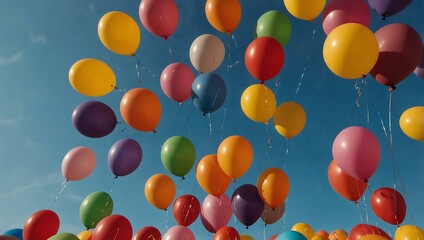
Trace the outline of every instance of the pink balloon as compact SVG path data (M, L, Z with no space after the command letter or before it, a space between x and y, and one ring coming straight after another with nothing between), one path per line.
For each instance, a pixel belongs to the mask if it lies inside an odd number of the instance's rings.
M367 27L370 25L371 17L370 10L367 3L363 0L331 0L325 8L323 12L323 20L322 24L324 31L327 35L336 27L346 23L358 23L363 25Z
M332 151L334 159L339 167L347 174L357 179L364 180L368 180L374 173L378 166L380 159L380 146L378 141L371 131L365 128L357 126L352 126L341 131L336 137L333 143Z
M185 64L181 63L172 63L165 68L162 72L160 79L160 84L163 91L167 97L177 102L181 103L185 101L191 97L191 90L192 84L195 78L194 74L190 67Z
M139 15L141 22L146 29L152 33L166 40L176 30L178 23L179 15L177 6L173 0L142 0L139 6Z
M200 216L201 214L201 220L203 225L209 232L214 233L218 231L222 227L226 226L230 220L232 215L232 207L231 200L225 194L218 197L209 194L204 200L202 206Z
M74 148L67 153L64 158L62 162L62 173L65 178L70 181L75 181L83 179L90 175L94 169L96 165L96 156L94 152L90 148L83 146L78 147Z
M171 227L165 234L162 238L162 240L195 240L195 237L191 230L188 228L180 225L176 225L178 226Z

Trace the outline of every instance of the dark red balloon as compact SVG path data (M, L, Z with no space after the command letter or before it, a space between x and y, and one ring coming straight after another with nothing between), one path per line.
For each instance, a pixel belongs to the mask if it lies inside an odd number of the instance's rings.
M214 235L212 239L213 240L241 240L241 238L238 232L235 228L227 226L220 228Z
M131 240L132 236L132 228L131 224L128 219L121 215L111 215L102 219L96 226L92 235L92 240L113 240L117 239L122 240Z
M161 240L161 235L160 231L156 228L152 226L147 226L142 228L134 235L134 236L132 240Z
M262 82L268 80L272 78L278 74L282 68L284 63L284 52L283 48L278 41L271 37L261 37L253 40L249 45L246 50L245 55L245 64L247 69L251 75Z
M374 213L382 220L391 224L396 225L400 225L403 221L405 217L406 213L406 205L405 201L403 197L399 192L394 189L390 188L382 188L375 190L370 199L371 203L371 207Z
M18 238L10 236L4 235L0 235L0 240L20 240Z
M349 234L348 240L356 240L363 236L372 234L377 235L379 235L388 239L389 240L393 239L385 232L381 229L375 226L367 224L358 224L352 228Z
M38 240L45 240L56 234L59 230L60 222L58 215L54 212L50 210L41 210L32 214L27 220L24 225L23 230L23 239Z
M257 187L251 184L244 184L237 188L234 192L232 196L232 202L233 212L236 217L240 222L246 226L252 225L260 218L265 206L265 204L262 199L258 192Z
M183 195L177 198L173 206L173 214L178 224L186 227L192 224L198 217L200 213L200 202L195 196L186 194L188 195Z

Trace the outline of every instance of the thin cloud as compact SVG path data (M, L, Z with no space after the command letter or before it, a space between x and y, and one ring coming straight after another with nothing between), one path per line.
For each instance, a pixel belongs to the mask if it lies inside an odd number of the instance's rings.
M45 35L39 34L37 35L32 32L30 32L29 35L29 39L32 43L41 44L47 44L47 37Z
M23 58L23 52L21 51L18 52L9 57L0 56L0 66L5 66L10 64L15 63L19 61Z
M11 117L7 118L7 117L0 116L0 126L8 126L17 125L20 121L20 119Z

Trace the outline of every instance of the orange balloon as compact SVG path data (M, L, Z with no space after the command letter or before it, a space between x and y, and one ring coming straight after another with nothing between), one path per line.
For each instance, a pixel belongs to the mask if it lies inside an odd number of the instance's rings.
M329 233L327 231L323 230L320 230L316 232L315 235L319 235L324 237L326 239L330 238L329 237Z
M313 240L327 240L329 239L321 235L317 234L316 234L310 239Z
M214 196L218 197L224 194L226 190L229 186L231 182L231 177L225 174L219 165L216 154L211 154L203 157L199 162L197 166L196 173L196 177L199 184L206 192Z
M159 123L161 116L162 108L159 99L155 93L145 88L136 88L128 91L123 97L120 104L120 111L123 118L126 123L133 128L137 130L147 132L154 131Z
M348 239L348 235L346 231L338 229L336 230L334 230L331 234L330 232L329 239L330 240L346 240Z
M235 29L238 25L241 19L241 5L239 0L207 0L205 8L205 11L208 22L216 29L221 32L231 34Z
M277 168L269 168L262 172L258 179L257 183L258 191L260 195L266 204L273 208L277 208L283 203L287 196L290 188L290 183L288 177L281 169Z
M172 179L168 176L164 174L155 174L149 178L146 182L145 187L145 194L146 198L150 204L159 209L166 210L173 201L176 194L176 187Z
M243 175L249 168L251 164L253 157L253 150L252 146L248 140L241 136L234 135L226 138L221 143L218 148L217 156L219 165L225 174L235 179Z

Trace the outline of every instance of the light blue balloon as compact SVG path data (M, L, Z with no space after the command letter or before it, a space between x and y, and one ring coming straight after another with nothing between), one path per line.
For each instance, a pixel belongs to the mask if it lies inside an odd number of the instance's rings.
M205 114L213 112L219 109L223 104L225 100L227 92L225 83L223 79L218 75L214 73L204 73L206 74L201 74L193 81L191 95L194 104L199 110Z
M8 230L1 234L2 235L11 236L16 238L20 240L23 240L23 235L22 237L23 229L17 228L13 229Z
M307 238L302 234L296 231L289 230L289 231L284 232L278 235L276 239L277 240L307 240Z

